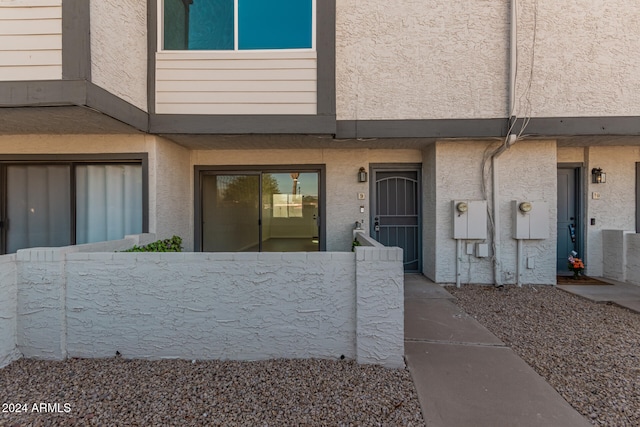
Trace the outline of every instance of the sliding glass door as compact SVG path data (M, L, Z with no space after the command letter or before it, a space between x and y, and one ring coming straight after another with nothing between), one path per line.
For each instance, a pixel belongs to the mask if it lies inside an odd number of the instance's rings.
M210 252L233 252L255 250L259 247L259 229L260 207L259 189L260 175L220 174L222 175L203 175L202 180L203 200L202 207L203 211L202 232L203 251Z
M248 172L204 171L200 175L201 203L201 247L203 251L219 252L264 251L287 252L298 251L305 252L320 250L320 171L292 170L261 170Z
M0 224L2 232L1 253L13 253L20 249L32 247L54 247L119 239L129 234L136 234L144 231L144 214L143 171L141 163L127 163L92 164L76 162L56 163L4 164L0 161L0 216Z
M20 249L30 247L40 247L63 246L71 244L71 229L70 214L71 210L70 173L70 166L56 165L16 165L7 167L6 178L6 209L7 215L5 220L6 236L6 253L13 253Z

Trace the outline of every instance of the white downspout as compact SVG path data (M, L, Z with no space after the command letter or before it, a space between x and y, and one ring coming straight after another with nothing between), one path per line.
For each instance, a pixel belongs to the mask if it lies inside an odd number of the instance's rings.
M494 262L494 282L496 287L503 287L502 279L500 243L500 212L499 214L500 199L498 190L499 186L498 171L497 172L498 157L515 143L517 139L516 134L511 133L512 126L516 118L515 113L515 100L517 69L517 0L511 0L510 44L509 73L508 111L509 117L509 131L505 143L494 152L491 157L492 172L493 230Z

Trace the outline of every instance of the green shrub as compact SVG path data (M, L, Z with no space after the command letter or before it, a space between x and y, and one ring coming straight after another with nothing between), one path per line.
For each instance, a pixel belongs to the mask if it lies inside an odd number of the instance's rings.
M361 246L361 243L356 239L354 239L352 243L352 252L355 252L355 247L357 246Z
M131 248L122 252L182 252L182 245L181 247L182 239L179 237L174 235L171 239L159 240L143 246L139 246L135 245Z

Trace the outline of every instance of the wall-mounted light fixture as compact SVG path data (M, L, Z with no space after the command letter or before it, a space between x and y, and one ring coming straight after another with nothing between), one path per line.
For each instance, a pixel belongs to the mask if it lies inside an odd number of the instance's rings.
M358 174L358 182L364 183L362 182L367 182L367 172L366 172L364 167L360 167Z
M592 174L592 183L597 184L606 183L606 173L601 170L603 169L599 168L593 168L591 172Z

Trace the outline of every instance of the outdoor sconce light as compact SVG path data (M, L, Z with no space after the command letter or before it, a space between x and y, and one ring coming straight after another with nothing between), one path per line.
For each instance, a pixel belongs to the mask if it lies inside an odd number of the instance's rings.
M525 214L531 211L532 209L532 204L529 202L521 202L518 207L519 210L524 214Z
M366 172L364 167L360 167L358 174L358 182L365 183L363 182L367 182L367 172Z
M603 172L601 168L593 168L591 172L592 174L592 183L597 184L606 183L606 173Z

